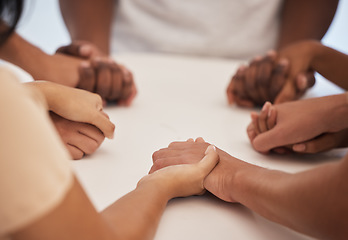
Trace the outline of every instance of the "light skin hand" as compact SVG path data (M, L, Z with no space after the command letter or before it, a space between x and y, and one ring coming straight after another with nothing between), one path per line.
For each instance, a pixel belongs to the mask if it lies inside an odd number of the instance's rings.
M218 163L219 161L219 157L214 146L208 145L203 152L203 158L202 158L196 162L193 162L189 164L181 164L174 166L168 166L164 168L156 170L152 169L149 175L145 176L144 178L139 181L138 186L148 181L156 181L161 182L167 186L169 186L171 190L172 197L184 197L194 195L199 195L205 192L205 179Z
M12 237L19 240L26 239L49 239L53 240L64 239L68 240L77 239L99 239L103 240L110 239L143 239L148 240L153 239L160 219L167 203L171 198L198 194L204 192L203 182L205 178L214 168L220 159L212 146L205 149L205 153L203 159L198 160L197 163L177 166L172 166L161 170L146 176L140 180L135 190L132 191L116 201L100 213L96 211L76 178L71 189L60 204L54 209L41 218L27 226L14 233Z
M194 141L191 139L185 142L174 142L169 145L168 148L161 149L153 154L153 165L150 171L150 173L169 166L183 164L190 164L198 162L204 155L205 150L209 144L205 142L202 138L198 138ZM233 195L230 190L225 188L234 177L235 172L233 171L243 166L247 167L247 164L237 159L232 157L225 152L219 149L216 150L220 158L219 162L212 172L207 176L204 182L204 187L210 192L221 199L228 202L235 202Z
M103 100L110 102L116 102L120 105L129 106L135 97L137 92L132 73L124 66L116 63L115 61L106 55L94 45L85 41L73 41L70 45L64 46L58 49L57 52L84 59L79 66L79 75L80 79L77 87L85 90L99 94Z
M347 197L347 188L344 183L347 178L347 158L337 162L331 163L306 171L293 174L263 168L246 163L227 154L219 149L220 162L208 176L203 184L207 190L223 200L231 202L238 202L270 220L276 222L300 232L322 239L345 239L347 233L346 220L347 209L346 205ZM167 166L195 162L201 155L206 144L202 139L195 142L191 141L171 143L168 148L161 149L153 155L155 169ZM330 220L322 222L322 218Z
M72 88L49 82L39 81L27 83L27 86L39 89L44 95L48 104L50 111L54 112L64 118L72 121L92 124L101 130L106 137L113 138L115 126L109 119L109 117L104 113L103 109L102 100L99 95L88 92L84 90Z
M105 138L104 134L100 130L94 126L90 124L78 122L71 121L61 117L53 112L50 112L51 119L55 126L64 144L70 153L73 159L76 160L80 159L86 155L89 155L95 152L99 147Z

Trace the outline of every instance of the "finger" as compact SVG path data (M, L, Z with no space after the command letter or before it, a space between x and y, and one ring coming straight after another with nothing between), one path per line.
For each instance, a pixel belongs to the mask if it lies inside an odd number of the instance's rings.
M261 57L256 57L251 63L247 69L245 73L245 81L246 93L253 101L255 103L259 104L260 101L260 97L257 91L256 78L257 71L259 63L259 62L261 59Z
M98 148L104 140L105 138L104 134L96 127L90 124L82 123L80 124L82 124L80 128L79 129L79 133L80 133L92 139L96 142Z
M157 159L153 164L153 165L150 170L149 173L150 174L158 170L166 167L176 165L187 164L189 163L185 162L183 158L177 157L167 157L164 159Z
M268 113L267 123L267 127L269 131L271 129L275 126L277 118L277 112L274 106L270 106Z
M271 151L275 153L283 155L292 153L293 152L289 149L287 148L289 147L278 147L271 150Z
M96 91L103 99L107 99L109 97L111 90L112 83L111 76L111 70L107 62L105 62L105 59L98 58L91 62L92 63L97 73L97 78Z
M122 74L120 69L117 65L117 64L113 62L111 68L111 89L110 94L108 98L109 101L115 101L120 99L121 98L122 88Z
M293 151L301 153L317 153L329 150L336 147L337 143L335 138L335 134L332 134L328 133L330 134L325 134L316 138L312 140L301 143L296 144L292 146Z
M89 62L85 62L85 61L81 63L79 67L79 78L80 76L79 82L77 87L88 91L93 92L95 91L96 83L96 76L94 71L92 67Z
M259 94L261 97L263 102L270 100L269 93L269 86L271 81L271 77L273 69L273 67L276 57L276 53L275 51L271 51L261 60L257 70L256 79L256 83Z
M205 140L201 137L197 137L199 138L196 138L195 142L198 143L205 143Z
M189 138L186 142L194 142L194 139L193 138Z
M242 99L248 99L248 98L245 75L246 75L247 67L243 65L241 65L237 70L236 74L232 77L233 87L232 92L234 97L238 97Z
M244 99L238 98L240 97L235 97L234 99L237 105L241 107L251 108L254 107L254 104L252 100Z
M296 89L292 81L291 80L287 80L284 86L277 97L275 99L274 104L277 104L289 101L295 100L296 98Z
M99 146L99 145L96 140L93 139L88 136L77 131L73 134L71 134L69 139L68 142L69 145L74 146L80 150L85 154L91 154L95 152Z
M204 158L198 163L198 166L202 169L205 176L207 176L214 168L218 163L219 161L219 156L216 151L216 149L214 145L209 145L206 149Z
M80 149L75 146L68 144L66 144L66 146L73 160L78 160L82 158L83 158L84 154L84 152L80 150Z
M100 111L101 112L96 112L89 123L95 126L101 130L103 132L104 136L110 139L112 139L114 136L115 125Z
M286 138L284 135L283 131L279 131L276 124L276 126L268 131L265 132L256 136L253 142L253 146L257 151L262 152L266 152L277 147L287 145Z
M75 56L79 56L79 50L80 46L77 44L68 44L70 45L63 46L57 49L56 52L57 53L61 53L70 55Z
M258 122L259 130L261 133L266 132L268 130L267 123L268 114L271 104L270 102L266 102L264 105L258 118Z
M251 112L250 117L251 115L252 124L254 128L254 130L257 136L258 134L259 136L260 132L258 121L258 117L259 117L257 113L255 112Z
M257 135L255 131L253 123L250 123L247 128L247 134L250 142L252 142Z
M280 91L281 91L285 84L287 79L286 78L287 75L289 70L289 61L286 59L283 58L279 60L279 61L275 66L272 72L272 76L271 78L269 96L271 101L274 102Z
M233 78L232 78L227 88L226 92L227 94L228 104L231 105L234 103L234 96L233 92L234 88Z
M123 78L122 85L123 88L122 91L121 99L128 99L131 95L133 91L134 87L133 89L134 84L133 75L128 69L122 66L121 65L122 80Z

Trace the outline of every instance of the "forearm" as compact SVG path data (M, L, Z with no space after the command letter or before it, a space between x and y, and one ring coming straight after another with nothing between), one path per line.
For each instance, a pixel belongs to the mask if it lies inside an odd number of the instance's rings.
M250 168L246 171L242 171L236 176L234 186L234 197L237 201L270 220L315 237L327 239L342 239L347 233L346 229L348 209L347 205L348 197L348 190L345 184L346 176L342 169L341 163L330 163L314 169L296 174L292 174L260 168Z
M159 187L152 184L145 184L138 187L133 191L121 198L102 212L102 215L106 222L113 228L116 235L121 239L153 239L161 217L167 203L170 198L163 187Z
M319 1L313 0L306 1L296 0L285 0L283 4L282 10L280 16L280 23L279 36L277 45L277 49L281 49L291 43L301 40L307 39L311 39L320 40L325 34L330 25L333 18L335 14L337 8L338 0L323 0Z
M69 32L71 36L72 40L85 40L92 43L96 45L106 54L110 54L110 41L111 27L114 9L115 1L113 0L104 0L96 2L95 0L60 0L60 6L63 17Z
M46 60L49 55L48 55L38 48L25 40L17 34L15 32L4 44L0 49L0 58L16 65L30 73L34 79L44 79L41 73L42 72L42 68L45 64Z
M311 43L311 48L313 49L314 55L311 62L311 68L319 73L331 81L344 89L348 90L348 73L347 69L348 63L348 55L342 53L326 46L322 45L318 43Z

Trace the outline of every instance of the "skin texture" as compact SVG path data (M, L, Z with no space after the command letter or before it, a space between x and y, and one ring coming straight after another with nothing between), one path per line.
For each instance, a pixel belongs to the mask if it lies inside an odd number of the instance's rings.
M125 67L117 63L94 46L94 45L81 42L72 43L71 46L62 47L55 54L51 55L45 53L19 36L15 32L0 48L0 57L5 60L14 64L22 68L32 75L35 80L45 80L61 84L67 86L80 88L89 91L97 93L102 97L105 102L115 102L124 105L130 105L136 94L136 89L132 73ZM35 61L29 61L26 59L35 59Z
M135 86L133 75L125 66L118 64L111 58L101 52L96 45L83 41L74 41L69 45L61 47L56 51L59 53L64 54L86 60L80 64L79 68L80 76L80 83L78 88L97 93L107 102L115 102L119 105L129 106L131 104L137 93L136 84Z
M37 81L24 84L27 88L31 90L33 97L39 102L43 102L50 113L50 116L63 142L69 151L73 159L81 159L84 155L91 154L96 151L103 141L105 137L113 138L115 126L109 119L109 117L103 112L102 99L98 95L83 90L71 88L50 82L40 81Z
M238 202L242 204L268 219L298 231L320 239L345 239L348 233L346 229L348 208L346 203L348 199L348 189L345 183L348 179L348 156L338 162L325 164L310 170L293 174L262 168L242 161L217 148L221 161L207 177L204 184L207 190L222 200L230 202ZM208 144L200 138L193 142L175 142L153 154L154 164L151 171L178 164L190 164L199 160Z
M348 94L343 94L322 98L311 99L306 101L300 101L272 106L269 102L265 104L260 114L252 113L252 120L247 129L248 136L251 143L255 150L264 153L271 151L279 153L287 153L292 151L303 153L316 153L329 150L335 148L347 147L348 133L348 125L343 121L338 121L345 117L348 112L348 103L345 98ZM323 122L329 122L324 125ZM295 112L299 114L292 114ZM319 109L317 106L321 106ZM278 134L280 132L283 134Z
M338 1L323 0L318 2L313 0L305 1L296 0L294 1L288 0L283 2L280 30L276 51L271 51L263 57L259 56L251 60L246 69L244 79L244 88L235 88L235 76L233 76L227 90L227 95L229 104L235 103L240 106L245 107L258 106L262 105L267 101L278 103L298 99L309 88L313 85L315 81L313 73L310 69L298 75L292 76L285 81L276 81L272 76L272 72L277 73L280 62L286 60L291 63L293 62L281 54L284 48L294 43L308 39L320 40L324 35L329 27L334 16L337 8ZM245 92L249 93L247 97L242 98Z
M196 163L169 167L160 170L141 179L137 185L136 189L127 194L100 213L96 211L76 178L75 179L72 187L61 203L53 210L37 221L12 234L13 239L53 239L122 239L153 239L161 216L167 203L171 198L178 197L183 197L197 194L201 194L204 190L204 179L208 175L218 162L219 158L212 145L205 150L204 158Z
M347 99L345 94L338 95L290 103L278 104L270 108L274 114L268 113L269 104L265 105L259 116L256 113L252 114L252 123L247 130L250 140L254 148L258 151L263 152L267 152L274 148L286 146L292 150L299 152L307 152L312 153L322 151L336 147L344 147L346 138L345 122L341 120L347 116ZM290 46L284 49L282 55L291 60L291 64L288 76L295 76L304 72L308 69L318 72L331 81L341 87L347 89L348 85L347 81L348 75L346 68L348 64L348 56L335 50L325 46L315 41L303 41ZM284 91L285 96L292 96L294 92L290 91ZM272 122L271 126L265 126L269 121ZM267 118L272 115L272 119Z
M234 101L239 105L248 107L256 105L262 105L266 101L274 102L275 104L298 99L304 94L306 90L314 85L315 81L313 74L316 71L331 81L344 89L348 89L348 83L346 80L348 76L345 66L348 64L348 56L335 50L325 46L319 42L312 40L305 40L288 46L277 52L271 52L264 57L254 59L247 67L243 66L243 71L238 71L232 79L227 91L229 102L231 105ZM272 68L272 64L277 67ZM243 99L242 103L239 99Z

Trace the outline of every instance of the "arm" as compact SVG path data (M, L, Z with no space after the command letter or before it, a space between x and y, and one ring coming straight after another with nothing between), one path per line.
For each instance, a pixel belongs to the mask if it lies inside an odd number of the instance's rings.
M346 202L348 201L348 189L345 184L348 179L348 161L347 157L345 159L335 163L326 164L311 170L295 174L292 174L260 168L251 168L241 169L235 175L234 181L229 183L225 190L230 192L234 199L251 209L269 219L298 231L323 239L344 239L348 233L346 226L348 209Z
M338 3L338 0L322 0L318 1L314 0L305 1L297 0L285 0L283 4L281 15L281 20L280 31L278 40L277 49L281 49L291 43L302 40L309 39L313 39L320 40L325 34L331 23L336 11Z
M111 0L103 0L97 2L93 0L81 0L83 1L75 0L60 0L60 6L63 17L73 41L78 40L84 40L92 43L96 45L103 52L108 55L110 52L110 41L111 25L116 2L117 1Z
M348 178L348 156L338 162L326 164L308 171L292 174L262 168L242 161L218 149L220 160L218 164L203 182L206 189L224 201L241 203L261 215L268 219L309 235L323 239L345 239L348 233L346 229L348 209L348 189L346 185ZM153 154L154 164L151 171L164 167L178 164L191 163L198 161L201 157L207 145L202 139L197 139L195 143L181 142L171 143L168 148L162 149Z
M91 239L153 239L161 216L167 203L171 198L178 197L182 197L202 193L204 179L216 165L219 159L217 154L213 147L209 147L206 151L206 156L199 163L165 168L145 177L140 180L136 189L115 202L101 213L97 213L77 180L75 179L72 187L61 204L45 216L34 223L13 234L14 239L20 240L23 239Z

